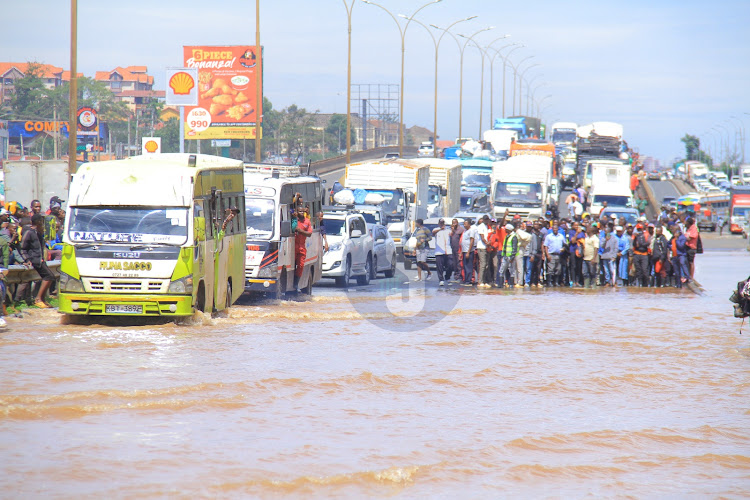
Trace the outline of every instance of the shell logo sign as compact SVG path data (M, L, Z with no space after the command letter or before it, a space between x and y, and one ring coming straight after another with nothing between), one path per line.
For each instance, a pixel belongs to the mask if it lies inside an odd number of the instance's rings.
M182 70L172 76L169 81L169 86L173 91L175 95L189 95L191 90L195 87L195 82L192 76Z
M142 155L150 155L157 154L161 153L161 137L142 137Z
M155 141L151 140L150 140L144 145L144 149L149 153L154 153L158 150L159 146Z

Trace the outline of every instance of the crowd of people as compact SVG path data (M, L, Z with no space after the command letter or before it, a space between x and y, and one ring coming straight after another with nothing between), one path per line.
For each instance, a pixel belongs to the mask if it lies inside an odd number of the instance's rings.
M65 213L62 207L63 200L54 195L49 201L49 208L43 213L40 200L32 200L27 208L17 201L4 202L0 211L0 275L7 276L9 266L17 265L36 270L41 279L33 283L21 283L9 291L4 279L0 281L0 290L4 298L2 310L4 315L7 302L22 302L42 308L51 307L47 300L47 296L54 284L55 278L46 263L53 260L59 260L62 253L62 235ZM1 320L0 327L5 322Z
M516 215L511 218L507 210L503 218L497 221L486 214L475 223L465 219L462 225L455 218L448 227L444 220L430 233L418 219L416 229L418 280L422 280L422 271L429 280L432 275L426 263L428 241L434 238L437 275L440 287L450 280L478 288L571 287L614 287L627 286L650 287L684 287L694 279L696 254L702 253L702 243L695 219L685 212L663 211L654 222L641 215L635 224L603 215L596 218L587 213L573 218L543 218L527 221Z

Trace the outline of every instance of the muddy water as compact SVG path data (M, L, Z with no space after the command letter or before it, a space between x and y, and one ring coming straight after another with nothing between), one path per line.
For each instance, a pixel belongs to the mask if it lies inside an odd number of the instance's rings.
M62 326L56 312L43 311L24 323L15 322L0 337L0 494L6 498L81 497L353 498L395 496L406 498L460 498L610 496L661 497L710 496L748 497L750 488L750 327L742 336L727 299L732 284L750 273L750 259L745 252L709 252L701 257L697 277L708 291L702 298L688 291L646 290L480 292L411 287L404 296L386 282L347 294L324 285L311 302L250 305L233 308L227 318L198 318L189 325L125 326Z

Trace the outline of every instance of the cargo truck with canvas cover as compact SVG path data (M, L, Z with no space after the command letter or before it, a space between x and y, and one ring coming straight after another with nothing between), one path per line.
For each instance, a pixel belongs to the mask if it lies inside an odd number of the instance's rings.
M517 130L507 129L495 129L491 130L488 130L483 133L483 139L485 143L490 144L494 154L504 158L508 158L511 143L519 138L519 134Z
M378 194L384 198L382 204L387 220L388 230L396 244L397 254L401 257L404 243L413 230L416 218L427 218L429 182L429 166L416 160L395 159L389 160L360 162L347 164L345 174L345 187L354 190L359 188L371 193Z
M315 175L304 175L299 166L290 166L266 164L244 164L244 186L246 213L246 237L245 290L252 293L260 292L275 298L282 298L287 291L298 289L308 295L312 293L312 285L322 278L322 267L323 243L319 228L324 192L321 180ZM294 213L294 197L298 192L301 197L300 204L309 210L312 235L305 239L305 261L295 287L296 262L295 257L295 234L291 226Z
M493 212L496 217L502 217L507 209L511 215L519 215L524 219L544 217L551 203L550 181L551 181L553 159L546 156L524 155L512 157L505 161L495 163L492 176L492 188Z
M207 155L162 154L84 164L79 168L71 183L64 231L60 275L59 311L71 315L188 316L197 311L218 311L228 308L243 292L245 252L245 212L242 161Z
M461 162L457 160L435 159L416 160L429 166L428 218L433 217L449 217L459 211L460 207L462 176L462 167Z

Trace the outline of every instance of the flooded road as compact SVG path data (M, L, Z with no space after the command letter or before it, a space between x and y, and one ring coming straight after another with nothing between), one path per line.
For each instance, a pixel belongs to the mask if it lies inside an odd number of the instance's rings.
M728 298L734 285L750 273L750 258L745 251L715 251L699 256L696 277L708 291L702 297L685 290L666 289L477 291L463 288L442 289L411 282L403 294L398 287L405 280L379 280L346 293L324 283L309 302L261 303L232 307L227 318L198 318L190 324L123 327L62 325L56 311L41 311L0 334L0 489L7 498L251 497L357 498L391 496L407 498L481 498L547 496L641 497L750 496L750 326L741 335Z

